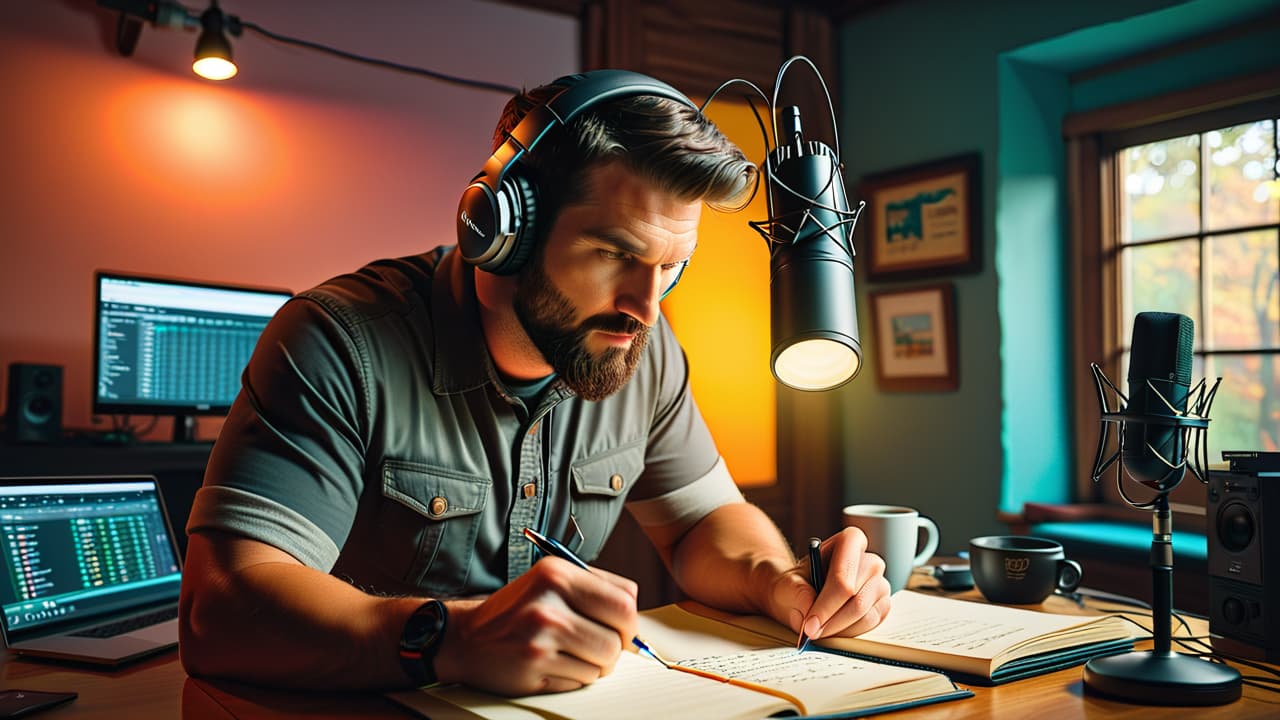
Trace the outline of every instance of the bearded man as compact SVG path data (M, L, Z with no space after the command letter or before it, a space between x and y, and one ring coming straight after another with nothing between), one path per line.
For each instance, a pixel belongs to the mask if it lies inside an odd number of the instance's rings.
M579 688L608 674L637 631L636 583L554 557L537 558L524 529L555 538L588 562L596 557L624 507L636 518L684 592L702 603L732 611L765 614L812 638L856 634L875 627L888 611L889 591L880 558L867 552L861 532L849 528L821 545L828 576L819 595L809 583L808 559L796 560L771 520L741 497L688 391L686 358L660 311L660 299L675 286L694 252L702 204L731 202L751 190L757 170L694 105L674 91L605 92L566 113L554 103L592 78L577 75L513 97L497 126L492 162L528 245L499 266L468 244L493 232L464 194L459 246L373 263L300 294L281 309L260 339L193 504L180 610L182 660L189 673L285 687L371 690L454 682L509 695Z

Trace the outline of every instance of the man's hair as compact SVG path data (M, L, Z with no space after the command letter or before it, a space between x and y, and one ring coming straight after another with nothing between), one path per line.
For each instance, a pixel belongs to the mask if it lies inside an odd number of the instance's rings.
M584 198L586 170L615 160L660 189L684 201L702 201L723 206L739 200L755 187L757 169L735 145L700 111L669 98L638 94L594 104L578 113L566 126L555 128L521 159L524 173L538 186L537 241L540 247L561 208ZM541 105L563 89L562 85L543 85L514 96L505 107L494 134L494 151L506 140L506 136L532 108Z

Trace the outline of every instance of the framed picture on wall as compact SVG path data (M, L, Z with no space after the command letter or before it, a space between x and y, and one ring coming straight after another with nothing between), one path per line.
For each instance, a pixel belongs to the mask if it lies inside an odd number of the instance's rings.
M905 289L873 291L869 294L874 332L877 381L879 388L888 391L955 391L959 385L955 313L953 301L954 289L950 282Z
M931 276L944 272L974 272L981 268L979 183L980 159L979 154L967 154L904 169L868 176L861 182L860 195L867 203L865 225L868 229L867 254L867 272L871 279L900 279Z

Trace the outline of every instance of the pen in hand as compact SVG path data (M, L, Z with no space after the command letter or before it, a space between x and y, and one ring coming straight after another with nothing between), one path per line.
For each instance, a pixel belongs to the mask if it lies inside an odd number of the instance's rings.
M591 568L580 558L561 543L534 530L526 527L523 531L524 536L534 545L545 554L565 560L591 573ZM661 657L645 642L636 635L630 642L642 653L654 659L666 667L670 668L670 664Z
M815 596L821 592L825 573L823 568L820 549L821 539L815 537L808 540L808 555L810 563L810 576L811 584L815 590ZM797 644L797 650L802 651L809 640L806 636L802 625Z

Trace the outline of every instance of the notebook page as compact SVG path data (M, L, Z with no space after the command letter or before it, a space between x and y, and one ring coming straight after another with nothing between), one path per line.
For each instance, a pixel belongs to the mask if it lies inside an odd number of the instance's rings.
M637 717L673 720L680 718L707 718L709 709L714 709L714 718L751 718L762 717L791 706L775 697L666 668L652 659L625 652L620 658L614 673L584 688L571 692L510 699L511 703L523 707L540 710L568 718L584 719Z

